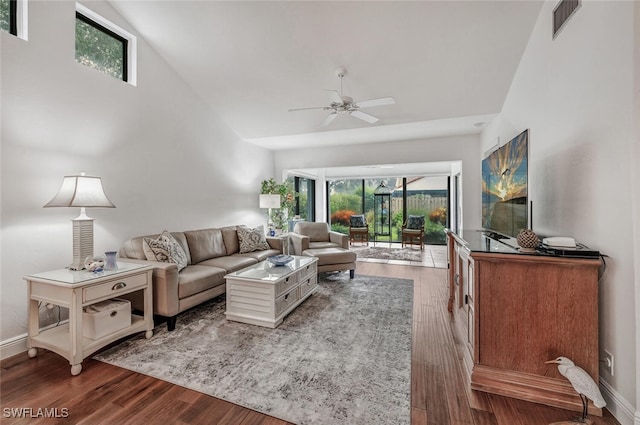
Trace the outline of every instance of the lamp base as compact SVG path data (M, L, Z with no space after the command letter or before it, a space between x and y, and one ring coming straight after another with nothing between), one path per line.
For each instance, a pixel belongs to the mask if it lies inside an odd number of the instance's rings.
M85 216L72 219L73 227L73 263L68 268L71 270L82 270L86 269L85 264L85 260L88 258L93 259L93 250L94 242L93 237L94 219Z

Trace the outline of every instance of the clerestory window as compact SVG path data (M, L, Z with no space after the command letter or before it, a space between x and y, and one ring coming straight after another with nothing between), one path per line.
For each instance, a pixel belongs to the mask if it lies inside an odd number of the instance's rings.
M7 32L17 36L17 0L0 0L0 29Z
M113 77L117 78L135 85L135 50L136 38L112 23L79 4L76 4L76 47L76 61L86 66L93 68Z

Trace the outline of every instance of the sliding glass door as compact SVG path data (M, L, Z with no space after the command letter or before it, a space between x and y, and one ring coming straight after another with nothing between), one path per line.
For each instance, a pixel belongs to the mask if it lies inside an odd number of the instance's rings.
M340 180L327 181L327 185L329 221L332 230L342 233L349 234L349 221L351 215L363 213L363 179L344 179Z
M425 241L429 244L446 244L444 230L448 222L448 176L419 176L415 177L354 179L346 179L327 181L327 200L329 221L332 230L348 234L349 219L352 214L364 214L369 224L370 238L374 238L374 222L382 217L377 217L374 208L374 192L383 181L385 185L392 190L388 214L390 213L391 231L389 236L379 237L379 241L401 242L401 228L409 215L420 215L425 217Z
M406 178L406 214L405 219L410 215L419 215L425 217L425 243L430 244L446 244L444 229L447 225L448 207L448 176L443 176L429 177L425 176L423 177L414 177Z
M294 177L294 190L297 195L296 199L295 212L297 219L308 221L315 221L315 180L301 177Z

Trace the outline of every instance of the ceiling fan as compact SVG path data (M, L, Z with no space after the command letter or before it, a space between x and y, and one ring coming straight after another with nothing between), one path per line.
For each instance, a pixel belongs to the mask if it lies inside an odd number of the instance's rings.
M347 70L343 67L336 69L336 74L340 79L340 92L333 90L328 90L331 102L329 106L310 107L304 108L289 109L289 112L296 111L316 109L322 109L330 112L326 119L324 120L323 125L327 125L333 121L339 114L347 114L372 124L380 119L360 110L362 108L395 104L395 99L392 97L379 98L355 102L351 97L342 94L342 82Z

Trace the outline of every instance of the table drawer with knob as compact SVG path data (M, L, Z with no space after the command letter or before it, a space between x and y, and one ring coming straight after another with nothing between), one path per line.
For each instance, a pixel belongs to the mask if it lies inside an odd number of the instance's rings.
M143 288L147 286L147 272L119 279L115 279L101 283L96 285L83 288L83 302L85 303L106 298L110 298L131 292L137 288Z
M279 297L286 292L290 291L291 289L299 284L298 278L299 276L299 271L291 275L284 278L277 282L275 286L276 286L275 297Z
M297 287L290 292L275 300L275 312L276 316L281 314L295 303L299 298L299 288Z

